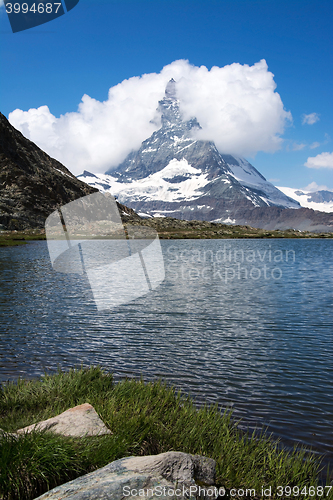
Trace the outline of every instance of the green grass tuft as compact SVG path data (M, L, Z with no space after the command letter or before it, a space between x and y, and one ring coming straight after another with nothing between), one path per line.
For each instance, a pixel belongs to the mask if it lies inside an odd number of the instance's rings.
M289 453L263 433L259 437L245 434L238 429L230 412L221 413L216 406L204 406L198 409L190 398L183 396L161 382L149 383L128 379L114 385L112 375L103 372L98 366L87 369L70 370L66 373L59 370L54 376L46 375L39 380L10 382L2 386L0 393L0 427L9 432L58 414L73 406L87 402L93 405L104 422L112 431L114 435L76 439L63 437L47 432L35 432L15 438L5 435L0 441L0 492L2 500L31 499L55 486L103 466L112 461L125 456L155 454L172 450L204 455L215 459L217 463L217 485L232 488L255 488L258 493L262 487L272 486L273 491L278 486L317 486L320 464L314 456L299 448ZM318 497L302 495L303 500Z

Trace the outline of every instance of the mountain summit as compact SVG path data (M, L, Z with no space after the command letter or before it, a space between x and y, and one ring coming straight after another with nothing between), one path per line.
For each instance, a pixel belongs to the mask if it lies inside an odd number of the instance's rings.
M201 128L196 118L184 121L181 114L175 80L171 79L166 86L164 98L160 101L157 109L161 116L161 127L143 142L139 150L130 153L124 161L115 170L109 170L104 176L98 176L103 184L102 188L117 196L121 203L129 204L137 212L152 215L165 215L182 219L232 222L237 216L237 212L260 207L274 206L284 208L299 208L300 204L280 191L270 183L245 159L226 154L221 154L212 141L196 139L196 132ZM92 185L92 179L86 180L83 175L78 177ZM97 181L93 186L100 188Z

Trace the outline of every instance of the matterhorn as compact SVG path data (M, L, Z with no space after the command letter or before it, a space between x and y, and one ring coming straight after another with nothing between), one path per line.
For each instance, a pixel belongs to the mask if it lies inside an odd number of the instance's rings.
M131 152L115 170L110 170L102 175L95 175L85 171L78 178L103 191L108 191L117 197L119 202L131 207L141 216L166 216L189 220L200 220L233 223L254 207L300 208L300 204L287 196L269 182L245 159L219 152L213 141L196 139L196 133L201 127L195 117L188 121L182 120L175 82L172 78L167 84L164 98L160 101L157 109L161 117L161 127L142 143L139 150Z

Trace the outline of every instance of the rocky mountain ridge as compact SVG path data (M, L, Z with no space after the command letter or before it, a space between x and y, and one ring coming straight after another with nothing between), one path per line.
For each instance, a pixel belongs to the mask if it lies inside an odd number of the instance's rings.
M43 228L46 219L55 209L81 197L97 192L98 190L77 179L68 169L59 162L49 156L31 141L26 138L8 122L5 116L0 113L0 230L22 230L30 228ZM125 220L139 219L135 212L122 204L118 204L118 209Z
M230 213L228 220L216 220L215 222L231 224L245 225L270 230L283 230L292 229L315 232L328 232L333 231L333 203L329 202L330 197L333 193L329 191L321 191L309 194L302 191L294 190L290 188L280 188L286 190L286 194L291 195L294 191L302 193L301 201L303 202L302 197L311 201L307 205L303 205L295 211L294 209L283 209L280 207L262 207L243 210L238 208L232 213ZM79 177L92 186L98 189L102 192L112 192L112 178L105 174L93 174L85 170ZM322 210L323 202L332 206L331 210L324 205L325 210ZM150 215L143 212L138 213L144 218ZM322 195L325 195L325 201L322 201ZM163 215L166 219L170 218ZM155 217L159 215L154 214Z
M269 182L246 160L227 154L221 154L212 141L200 140L196 139L196 133L201 127L195 117L185 122L182 118L176 92L176 83L172 78L166 87L165 96L159 103L158 110L161 116L162 127L144 141L138 151L134 151L113 171L105 172L108 176L106 184L110 184L112 194L118 196L119 201L128 205L138 212L153 215L164 215L187 220L218 220L224 222L230 218L230 214L236 207L249 210L256 207L278 206L284 208L300 208L299 203L285 195ZM82 180L88 181L82 176L78 176Z

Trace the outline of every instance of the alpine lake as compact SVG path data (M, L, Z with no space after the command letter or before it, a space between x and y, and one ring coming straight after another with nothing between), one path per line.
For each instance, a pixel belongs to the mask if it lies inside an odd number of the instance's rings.
M207 402L231 409L241 428L259 431L264 427L290 449L298 443L324 456L323 464L333 463L333 243L330 238L252 238L242 239L160 239L166 277L159 286L138 298L109 310L98 311L87 277L83 275L61 273L52 269L46 241L31 241L25 245L0 248L0 381L40 377L44 372L53 373L60 367L65 370L78 366L100 365L114 374L116 381L128 376L148 380L159 378L194 397L198 405Z

